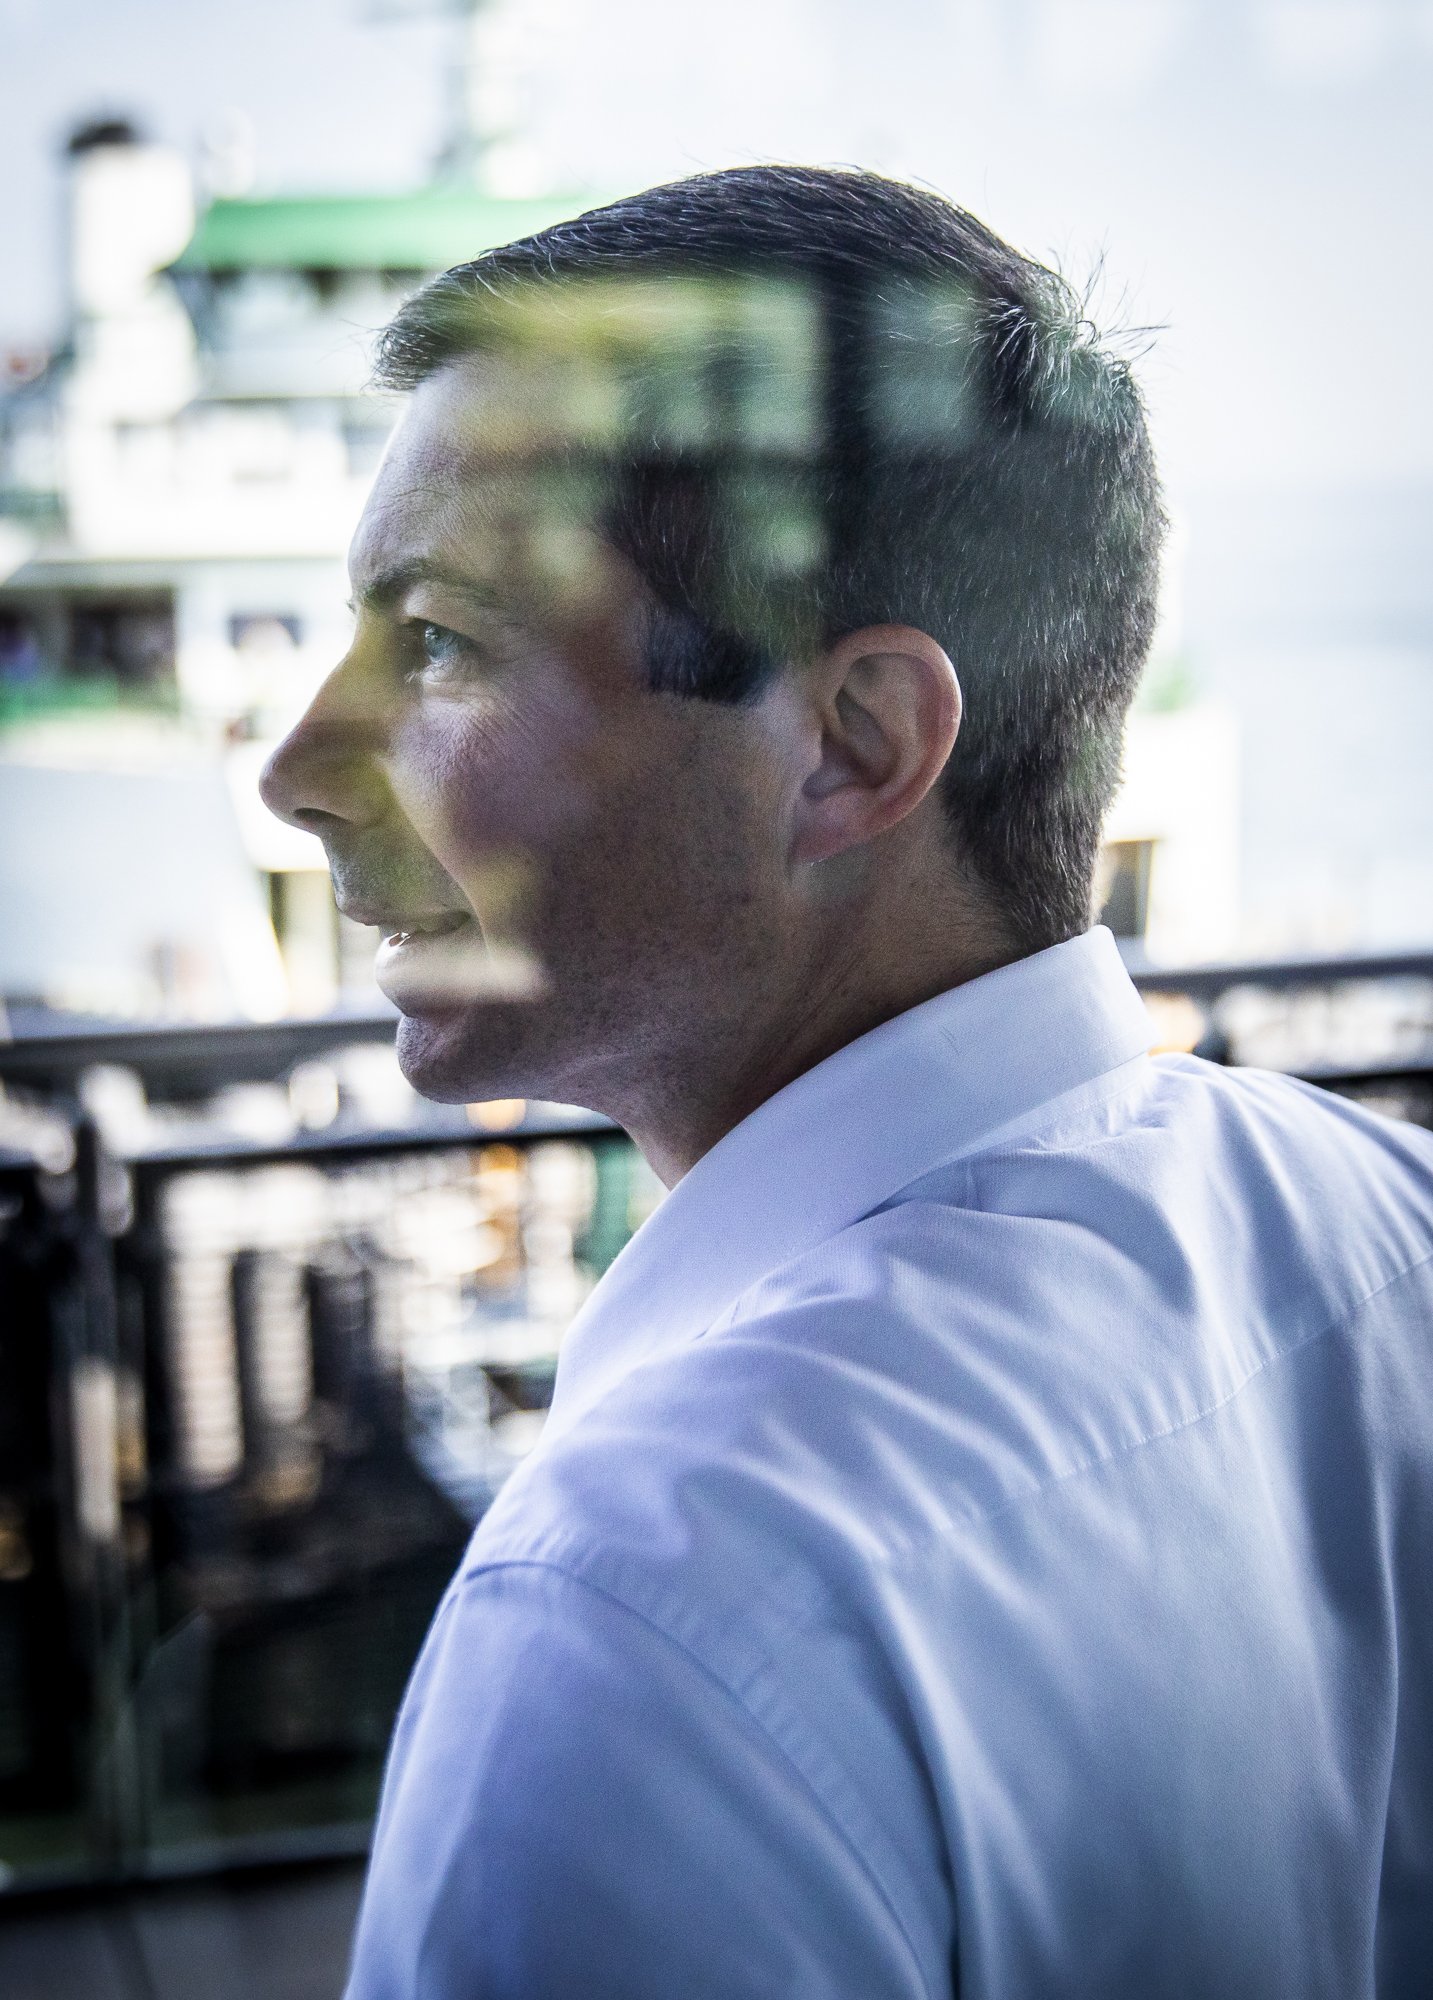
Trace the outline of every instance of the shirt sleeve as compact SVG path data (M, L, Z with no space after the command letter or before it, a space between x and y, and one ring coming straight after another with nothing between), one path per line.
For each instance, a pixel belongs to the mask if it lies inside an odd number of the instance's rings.
M927 1991L904 1933L864 1861L745 1707L686 1651L635 1612L582 1581L537 1563L478 1572L447 1599L421 1657L395 1736L345 2000L726 2000L779 1994L794 1999L904 2000Z

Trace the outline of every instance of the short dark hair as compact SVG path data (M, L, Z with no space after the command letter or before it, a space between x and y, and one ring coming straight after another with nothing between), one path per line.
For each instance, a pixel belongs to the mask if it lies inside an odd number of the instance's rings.
M406 302L379 340L376 375L383 387L405 389L494 339L494 315L581 282L705 283L726 306L705 316L698 336L737 370L764 376L768 407L815 383L820 435L812 449L741 443L741 421L680 437L652 415L651 382L634 390L603 507L605 529L631 557L652 593L647 665L653 687L716 701L748 700L799 649L869 624L906 623L928 631L951 655L965 699L963 727L941 784L957 860L1018 949L1037 950L1088 928L1102 819L1118 782L1123 724L1152 637L1163 514L1142 401L1127 362L1105 347L1068 282L1013 250L972 216L934 193L859 171L763 166L694 176L593 210L447 271ZM746 282L778 300L776 334L734 335L733 286ZM810 302L815 361L807 373L772 347L802 295ZM656 350L667 336L660 313L648 317Z

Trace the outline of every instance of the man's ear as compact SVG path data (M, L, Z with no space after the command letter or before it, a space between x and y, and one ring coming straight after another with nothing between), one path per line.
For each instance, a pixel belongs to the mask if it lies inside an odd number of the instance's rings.
M838 641L811 668L807 690L819 736L812 767L802 783L793 822L792 861L814 863L866 843L900 823L920 804L940 775L955 743L962 711L960 687L948 655L933 638L913 627L891 625L862 628Z

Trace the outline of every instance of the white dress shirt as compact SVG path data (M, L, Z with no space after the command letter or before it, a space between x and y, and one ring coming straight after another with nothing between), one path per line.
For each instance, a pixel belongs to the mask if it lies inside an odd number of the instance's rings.
M906 2000L959 1993L966 2000L1412 2000L1433 1982L1433 1140L1284 1078L1146 1054L1150 1024L1107 932L1097 930L928 1001L843 1049L766 1102L693 1167L605 1275L565 1342L548 1430L478 1528L417 1664L394 1738L349 1989L350 2000Z

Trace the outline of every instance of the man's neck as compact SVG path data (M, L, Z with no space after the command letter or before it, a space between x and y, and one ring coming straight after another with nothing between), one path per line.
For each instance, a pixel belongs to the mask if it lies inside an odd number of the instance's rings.
M756 1025L754 1009L747 1017L753 1027L741 1052L686 1046L650 1066L630 1090L619 1090L601 1108L625 1127L663 1183L670 1189L720 1139L789 1083L874 1028L921 1003L1011 961L1020 954L1007 950L939 954L922 963L913 953L903 962L867 953L856 959L834 960L820 973L812 972Z

